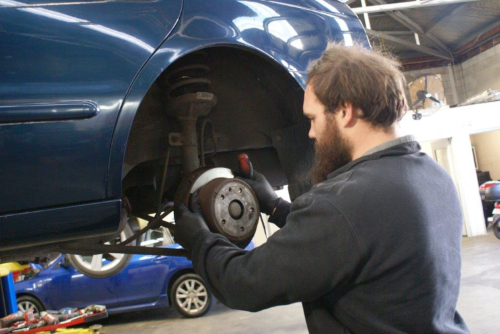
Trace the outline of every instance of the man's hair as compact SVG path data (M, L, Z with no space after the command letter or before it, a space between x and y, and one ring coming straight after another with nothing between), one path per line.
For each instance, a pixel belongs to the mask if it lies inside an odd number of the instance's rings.
M308 72L308 82L312 87L315 94L319 100L325 107L327 113L334 113L346 103L352 104L354 108L362 109L363 114L356 116L366 120L374 127L388 128L395 122L401 120L407 109L407 104L405 94L405 78L399 69L400 65L396 60L378 51L371 50L360 46L351 46L347 47L336 43L329 43L322 56L314 63L310 65Z

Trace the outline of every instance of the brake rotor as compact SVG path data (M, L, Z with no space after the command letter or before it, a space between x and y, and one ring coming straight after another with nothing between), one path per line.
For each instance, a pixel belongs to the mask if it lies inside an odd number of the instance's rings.
M259 212L258 199L250 186L242 180L236 179L230 170L226 168L214 167L202 167L187 175L182 181L178 189L175 197L175 201L184 203L187 207L193 211L200 211L203 215L211 231L225 236L233 243L241 247L246 247L250 242L254 235L258 224Z

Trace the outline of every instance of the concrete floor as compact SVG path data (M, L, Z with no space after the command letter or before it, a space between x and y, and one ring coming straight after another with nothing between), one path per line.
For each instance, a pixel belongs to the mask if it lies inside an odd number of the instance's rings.
M307 333L301 305L297 304L274 308L257 313L253 313L231 310L217 302L205 317L194 319L184 319L171 309L137 312L112 316L103 322L104 327L102 333L109 334L119 334L128 333L135 334L146 333L151 334L162 333L194 333L198 334L213 333L223 334L228 333L234 334L241 333L247 334L258 333L285 333L290 334ZM467 323L471 332L477 334L496 333L500 332L500 319L497 315L500 304L500 241L491 234L485 236L463 239L463 255L462 282L461 291L457 308Z

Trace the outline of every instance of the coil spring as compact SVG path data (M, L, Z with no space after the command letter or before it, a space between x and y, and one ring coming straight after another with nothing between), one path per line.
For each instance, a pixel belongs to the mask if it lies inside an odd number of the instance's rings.
M200 92L211 92L211 80L207 78L210 68L206 65L199 63L178 66L171 70L166 80L168 86L167 95L168 99L173 99L180 96Z

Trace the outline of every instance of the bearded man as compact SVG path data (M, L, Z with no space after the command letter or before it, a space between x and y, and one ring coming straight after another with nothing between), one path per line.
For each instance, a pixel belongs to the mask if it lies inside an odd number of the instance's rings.
M176 209L176 240L191 251L195 271L203 278L218 300L232 308L251 311L257 311L278 305L302 302L308 328L311 333L466 333L468 329L456 309L460 283L462 218L460 205L453 181L442 168L420 150L419 144L410 136L398 137L396 124L403 116L407 107L404 93L405 81L397 62L371 50L331 44L309 71L303 106L305 116L311 120L310 138L315 139L316 161L311 173L314 187L291 204L278 197L263 175L256 173L255 179L244 179L251 185L258 197L261 210L270 215L270 220L281 228L263 245L251 251L240 250L222 236L209 231L201 215L192 212L181 206Z

